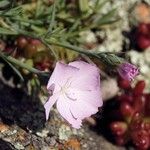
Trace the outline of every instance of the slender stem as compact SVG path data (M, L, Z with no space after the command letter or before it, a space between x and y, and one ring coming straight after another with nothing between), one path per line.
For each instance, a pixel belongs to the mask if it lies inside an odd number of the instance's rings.
M47 46L49 50L53 53L54 56L57 61L59 60L58 55L56 53L47 42L44 41L46 40L41 39L42 43L46 46Z
M47 43L59 46L66 48L69 48L67 49L72 50L82 54L85 54L86 56L90 56L98 59L103 63L109 66L113 66L114 67L118 66L118 64L122 63L124 60L121 58L112 53L106 52L95 52L87 50L85 50L79 47L71 45L67 43L59 42L60 43L53 41L47 41Z
M20 67L24 68L33 73L40 75L41 74L42 75L47 74L47 72L41 71L32 67L27 65L28 64L23 63L16 59L10 56L7 56L2 53L0 53L0 57L4 58L9 62L14 64Z
M60 43L57 42L46 40L49 44L51 44L55 45L69 49L74 51L80 53L87 55L90 55L88 56L93 55L94 57L93 53L87 50L85 50L76 46L71 45L67 43L58 42Z

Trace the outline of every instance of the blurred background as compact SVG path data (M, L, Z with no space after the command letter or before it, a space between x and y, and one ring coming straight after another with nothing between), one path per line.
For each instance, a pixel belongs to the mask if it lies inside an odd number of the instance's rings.
M5 150L92 150L150 150L150 0L0 0L0 96L0 149ZM61 117L55 107L51 111L50 118L46 123L44 108L43 106L48 97L46 85L55 65L58 60L66 63L76 60L82 60L94 63L101 69L101 87L104 104L97 114L85 119L81 129L74 129L67 124ZM121 78L111 66L106 65L99 59L88 56L88 52L101 52L114 54L125 59L139 68L140 74L131 82Z

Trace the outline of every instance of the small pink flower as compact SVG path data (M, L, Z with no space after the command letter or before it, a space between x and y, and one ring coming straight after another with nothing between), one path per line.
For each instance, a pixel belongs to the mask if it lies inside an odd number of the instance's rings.
M118 71L119 74L123 79L131 81L132 79L133 81L133 78L139 74L139 69L134 65L126 62L124 63L123 63L119 66Z
M60 62L57 62L56 66L50 78L48 83L47 88L50 94L52 91L52 94L49 99L44 105L46 113L46 119L48 119L51 107L56 103L56 106L59 112L65 120L66 120L75 128L80 128L83 119L90 116L98 111L98 107L102 106L102 102L100 88L100 77L98 68L94 65L81 61L75 61L68 64L64 64Z

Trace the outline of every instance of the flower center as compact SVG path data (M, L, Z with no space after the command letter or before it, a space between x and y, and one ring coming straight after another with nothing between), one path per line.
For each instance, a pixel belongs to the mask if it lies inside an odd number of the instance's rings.
M76 100L74 92L73 93L70 89L72 81L71 83L71 77L67 79L66 83L62 86L61 85L60 94L66 97L70 100L76 101L74 100Z
M68 91L66 90L70 87L62 86L60 92L62 94L64 94Z
M60 86L60 92L59 90L60 94L61 94L65 95L63 94L67 93L67 91L71 85L71 77L69 77L66 82L62 85L58 85Z

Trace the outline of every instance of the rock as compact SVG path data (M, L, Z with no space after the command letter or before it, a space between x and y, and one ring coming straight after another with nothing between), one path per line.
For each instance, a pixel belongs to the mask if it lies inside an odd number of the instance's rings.
M5 132L9 130L9 126L5 124L1 123L0 124L0 131L1 133Z
M115 79L109 78L107 80L103 80L101 83L102 98L104 101L110 99L116 95L118 93L119 89L118 84L117 86L117 81Z

